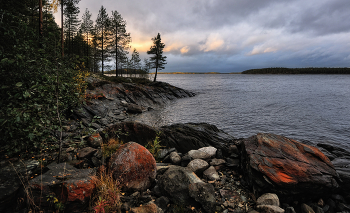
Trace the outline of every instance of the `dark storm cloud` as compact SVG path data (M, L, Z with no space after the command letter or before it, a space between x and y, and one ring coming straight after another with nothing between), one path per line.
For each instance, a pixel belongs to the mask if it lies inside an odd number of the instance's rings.
M313 7L309 8L293 20L290 25L292 31L297 32L303 31L307 32L311 32L317 35L331 34L345 32L350 32L350 2L347 0L332 0L330 1L325 1L325 3L321 5L314 1Z
M273 66L298 67L309 66L346 66L350 60L350 0L190 0L141 0L130 0L126 1L116 0L82 0L79 5L82 12L87 8L92 12L94 21L102 4L110 14L112 10L117 10L127 22L127 29L131 34L133 45L140 50L142 56L148 56L144 54L151 44L151 38L160 32L166 45L165 53L168 57L167 71L174 71L194 69L211 71L216 67L222 70L239 70L251 67L255 68Z

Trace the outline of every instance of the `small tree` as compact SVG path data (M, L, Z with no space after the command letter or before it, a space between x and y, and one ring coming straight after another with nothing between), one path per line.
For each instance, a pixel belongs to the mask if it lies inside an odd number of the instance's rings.
M134 48L131 58L132 68L134 72L135 75L141 68L141 59L138 51Z
M157 73L158 70L160 70L164 69L164 65L167 63L165 62L167 57L165 56L163 56L163 50L165 46L165 44L161 42L161 37L159 33L158 34L155 38L152 38L153 44L150 49L151 50L147 51L147 54L151 54L154 55L150 57L151 68L155 68L156 70L155 76L154 78L154 82L156 81Z

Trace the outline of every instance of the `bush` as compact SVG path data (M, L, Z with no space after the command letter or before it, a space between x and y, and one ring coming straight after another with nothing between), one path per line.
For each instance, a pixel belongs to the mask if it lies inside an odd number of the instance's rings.
M0 77L2 81L0 89L0 143L1 147L0 154L3 156L26 152L28 153L39 152L44 149L56 149L58 146L58 139L57 134L61 129L59 114L63 120L63 115L80 102L86 87L83 78L82 64L77 56L69 59L64 59L60 58L58 48L59 34L56 27L52 34L48 32L47 37L39 39L34 30L29 27L26 22L15 16L5 11L0 11L2 18L0 25L0 33L2 36L0 43Z

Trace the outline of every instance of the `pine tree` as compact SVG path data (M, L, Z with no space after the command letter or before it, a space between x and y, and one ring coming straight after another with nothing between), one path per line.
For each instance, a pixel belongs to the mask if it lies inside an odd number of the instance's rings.
M109 20L108 15L105 8L102 6L101 6L96 22L97 39L102 42L101 43L100 45L101 47L101 56L102 70L102 74L104 74L104 63L106 56L107 51L106 51L105 47L109 38L109 34L108 30L109 24Z
M134 72L134 74L141 69L141 59L138 51L134 48L133 52L131 56L131 65Z
M78 6L76 5L78 4L80 0L66 0L64 1L65 5L64 11L65 21L66 35L66 39L68 46L68 50L69 54L72 54L73 50L73 41L74 33L76 33L78 32L78 28L80 21L78 18L78 15L80 11Z
M84 15L83 13L81 28L82 33L85 37L87 45L86 46L87 65L88 68L90 68L90 63L89 59L90 57L89 53L90 45L89 41L91 36L91 34L93 30L93 22L91 19L91 14L87 8L86 9Z
M110 44L111 48L111 54L115 55L116 72L116 76L117 78L119 73L118 71L119 66L120 68L120 63L119 63L126 54L128 54L127 50L130 48L129 44L131 41L130 33L127 33L125 28L126 26L126 22L122 17L117 11L112 11L112 16L110 19L110 30L112 34L112 40Z
M167 57L165 56L163 56L163 50L165 46L165 44L161 42L161 37L159 33L158 34L155 38L152 38L153 44L153 46L151 46L149 51L147 51L147 54L151 54L154 55L150 57L150 60L152 67L156 69L156 73L154 79L154 83L156 80L158 70L160 70L164 69L164 65L167 63L165 62Z

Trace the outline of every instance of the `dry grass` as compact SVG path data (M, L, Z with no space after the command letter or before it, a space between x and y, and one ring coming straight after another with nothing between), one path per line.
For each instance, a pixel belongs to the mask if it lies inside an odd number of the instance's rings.
M92 200L92 204L93 210L97 213L98 213L121 212L120 191L120 186L118 182L119 181L114 180L112 176L112 174L107 172L105 167L101 166L97 175L92 177L92 180L96 186L96 193Z
M123 141L121 141L118 139L110 138L112 139L109 139L107 144L103 144L102 147L102 152L104 157L109 157L116 152L116 151L123 143Z

